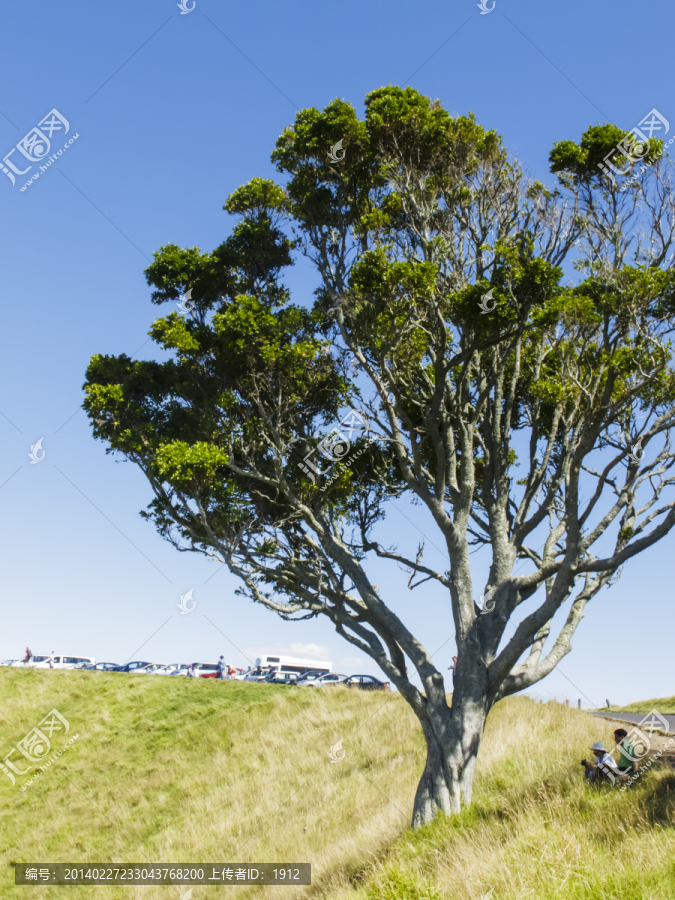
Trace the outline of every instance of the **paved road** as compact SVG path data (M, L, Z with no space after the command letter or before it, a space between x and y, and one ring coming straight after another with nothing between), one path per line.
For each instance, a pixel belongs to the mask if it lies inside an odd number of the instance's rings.
M595 712L593 715L626 722L633 724L638 724L645 718L646 714L634 714L618 712L615 713L611 712L604 713L600 712ZM669 733L675 733L675 715L663 715L663 718L667 720L669 727Z

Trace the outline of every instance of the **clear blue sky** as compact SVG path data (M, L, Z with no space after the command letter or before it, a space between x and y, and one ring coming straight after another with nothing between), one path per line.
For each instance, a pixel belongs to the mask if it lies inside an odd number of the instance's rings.
M151 497L143 477L131 464L116 464L92 438L81 405L84 371L92 353L152 353L146 331L162 309L151 305L143 271L154 251L167 242L210 249L223 242L234 222L221 208L228 193L254 176L276 177L268 156L298 107L324 106L338 95L361 109L366 92L388 83L411 84L457 114L473 111L482 125L498 130L532 176L550 182L546 158L555 139L576 138L590 125L608 120L629 129L655 107L675 125L671 43L675 10L667 4L497 1L493 12L482 16L475 1L402 3L391 0L225 4L216 0L196 0L194 11L182 16L175 0L103 3L74 0L67 4L4 4L1 33L0 158L55 107L79 139L23 193L21 175L15 187L0 173L0 296L5 324L0 380L0 496L3 558L0 657L18 656L28 643L34 651L94 655L100 660L210 661L222 653L239 666L258 652L283 648L301 655L329 653L340 672L378 671L321 621L290 624L234 595L235 580L199 556L178 553L137 515ZM672 537L625 568L621 582L593 600L562 668L535 689L537 696L582 699L585 705L675 694L673 660ZM444 670L451 662L453 627L444 596L434 588L408 593L402 573L374 570L373 580L393 606L407 617ZM316 281L301 265L289 278L297 302L308 302ZM392 512L391 535L415 547L420 534L404 517ZM178 597L191 587L198 605L190 615L178 615ZM34 466L26 454L40 437L47 456ZM441 546L417 511L402 509ZM441 553L429 545L430 558L443 565Z

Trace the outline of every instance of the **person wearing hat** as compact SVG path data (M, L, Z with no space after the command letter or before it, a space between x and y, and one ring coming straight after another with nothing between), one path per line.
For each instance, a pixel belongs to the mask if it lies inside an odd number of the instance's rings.
M225 674L226 666L223 655L221 655L218 662L219 680L225 680Z
M585 778L588 779L598 780L604 776L608 778L613 784L617 776L621 774L611 754L607 751L602 742L595 742L591 749L595 757L595 764L589 763L585 759L581 760L581 764L585 767Z

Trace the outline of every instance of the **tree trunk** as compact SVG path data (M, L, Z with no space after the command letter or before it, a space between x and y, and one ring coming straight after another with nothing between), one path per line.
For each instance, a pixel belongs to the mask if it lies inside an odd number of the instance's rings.
M412 827L417 828L431 821L439 811L449 815L460 812L462 800L467 806L471 801L474 771L484 725L475 715L467 716L461 714L459 708L438 714L426 709L426 716L421 723L426 742L427 752L425 767L418 786L413 807Z

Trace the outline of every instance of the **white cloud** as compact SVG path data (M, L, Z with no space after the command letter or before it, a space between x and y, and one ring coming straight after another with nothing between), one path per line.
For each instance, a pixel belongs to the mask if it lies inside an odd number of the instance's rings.
M319 661L330 661L332 654L328 647L323 646L312 643L305 644L296 642L287 645L277 644L251 649L247 649L246 653L250 656L260 657L266 655L281 655L299 658L311 659Z
M339 664L341 668L349 668L355 670L356 674L369 669L372 669L375 664L370 659L359 657L340 657Z

